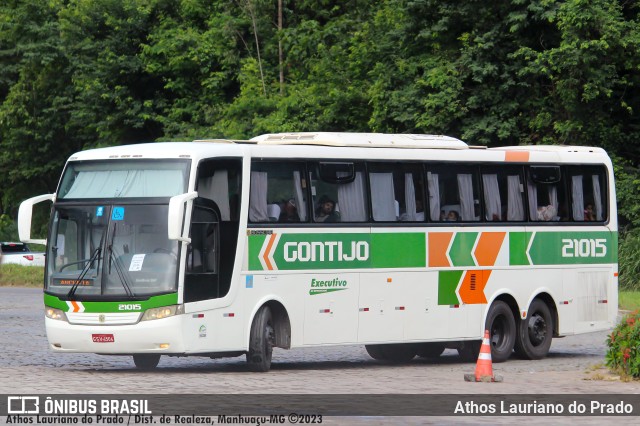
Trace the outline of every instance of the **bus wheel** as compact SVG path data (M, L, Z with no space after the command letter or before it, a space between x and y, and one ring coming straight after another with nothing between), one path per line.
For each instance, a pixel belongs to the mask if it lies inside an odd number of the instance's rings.
M383 347L384 354L387 360L396 363L403 363L411 361L416 355L415 345L411 344L390 344Z
M257 313L253 321L250 333L249 351L247 352L246 357L249 370L257 372L266 372L270 369L272 357L272 352L275 340L275 333L273 328L271 311L268 306L263 306Z
M491 306L486 321L485 325L490 334L491 357L493 362L499 363L508 360L513 351L516 338L516 325L513 313L507 304L502 301L495 301Z
M478 358L479 353L482 341L478 340L479 341L465 341L461 342L461 346L457 348L458 353L460 357L463 362L476 362Z
M365 345L365 348L367 352L371 357L372 358L376 360L385 360L387 359L383 350L384 345Z
M424 358L437 358L443 353L445 349L445 345L440 343L422 343L417 346L417 356Z
M161 355L153 354L136 354L132 356L135 365L138 369L149 370L156 368L159 362Z
M548 353L553 335L553 320L548 306L540 299L535 298L532 302L527 313L527 317L519 322L518 330L515 345L516 354L523 359L534 360L544 358Z

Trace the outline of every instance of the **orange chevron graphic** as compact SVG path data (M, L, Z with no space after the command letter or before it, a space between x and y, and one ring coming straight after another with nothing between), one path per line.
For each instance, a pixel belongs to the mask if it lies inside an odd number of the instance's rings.
M483 232L480 236L475 249L474 253L478 266L494 266L499 252L506 235L506 232Z
M74 301L69 302L72 304L73 308L73 312L75 313L80 311L80 306Z
M459 294L461 302L467 304L486 304L487 302L484 292L485 287L492 271L490 270L477 270L473 271L466 271L459 289Z
M269 239L267 246L263 255L263 259L268 270L274 270L273 266L270 261L269 256L276 238L276 234L272 234Z
M447 257L447 250L454 232L430 232L428 235L428 254L429 266L436 267L450 267L451 265Z

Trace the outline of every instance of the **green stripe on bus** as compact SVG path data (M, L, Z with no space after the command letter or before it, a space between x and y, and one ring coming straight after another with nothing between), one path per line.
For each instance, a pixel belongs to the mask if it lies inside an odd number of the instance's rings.
M383 268L426 268L426 234L422 232L382 233L276 233L248 235L248 267L250 271L273 270L309 270ZM617 262L617 233L606 231L541 231L531 232L510 232L503 244L508 244L508 265L513 266L591 264L609 264ZM453 267L476 266L472 252L480 232L469 232L457 231L448 252Z
M471 253L479 232L458 232L456 235L449 251L449 256L451 259L453 266L475 266L475 263Z
M375 233L371 235L371 248L370 246L372 266L376 268L426 267L426 242L424 233Z
M438 274L438 305L455 305L460 303L456 291L457 287L464 272L463 270L459 270L455 271L440 271Z
M157 296L153 296L146 300L138 301L123 300L114 302L112 301L107 302L105 301L91 302L87 301L77 302L82 304L85 313L98 313L121 312L129 312L144 311L148 309L165 306L173 305L177 304L178 298L177 293L172 293ZM45 306L60 309L66 312L70 310L68 304L57 297L49 294L44 294L44 302ZM135 305L140 304L141 309L120 309L122 305Z
M529 261L526 255L526 251L530 238L531 234L524 232L509 232L509 264L514 266L521 265L529 265Z
M529 254L533 265L593 264L613 263L617 261L616 239L611 232L587 231L578 231L576 232L536 232L529 250Z

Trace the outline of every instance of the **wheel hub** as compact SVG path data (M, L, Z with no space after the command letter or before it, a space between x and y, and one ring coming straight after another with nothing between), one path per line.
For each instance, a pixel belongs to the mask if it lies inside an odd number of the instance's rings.
M528 327L528 332L531 343L535 346L537 346L543 343L546 337L547 333L547 326L545 321L543 317L538 314L533 314L529 320Z

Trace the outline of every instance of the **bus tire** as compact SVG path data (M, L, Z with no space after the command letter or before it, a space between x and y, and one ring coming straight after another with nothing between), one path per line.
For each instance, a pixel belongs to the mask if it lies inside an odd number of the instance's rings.
M138 369L147 370L151 370L157 367L160 359L161 355L157 354L133 354L133 360L135 365Z
M262 306L259 310L254 318L250 332L249 350L246 355L247 364L250 371L259 372L266 372L270 370L273 348L275 340L275 334L272 322L272 315L269 306Z
M441 343L422 343L417 346L417 356L424 358L437 358L443 353L445 349L445 345Z
M383 349L384 345L365 345L365 348L370 357L376 360L386 360L385 354Z
M414 344L390 344L388 345L384 345L383 351L385 356L388 361L395 363L405 363L410 361L416 356L416 352Z
M513 313L507 304L502 301L495 301L490 307L485 324L485 329L489 331L489 339L491 350L491 354L492 362L499 363L503 362L509 359L513 351L516 338L516 324Z
M481 340L474 340L472 341L465 341L461 342L461 346L458 347L457 350L460 357L463 362L476 362L478 358L479 353L482 342Z
M545 302L537 298L532 301L527 313L527 317L519 322L515 345L515 352L521 358L531 360L543 359L548 353L552 341L554 325L551 313Z

